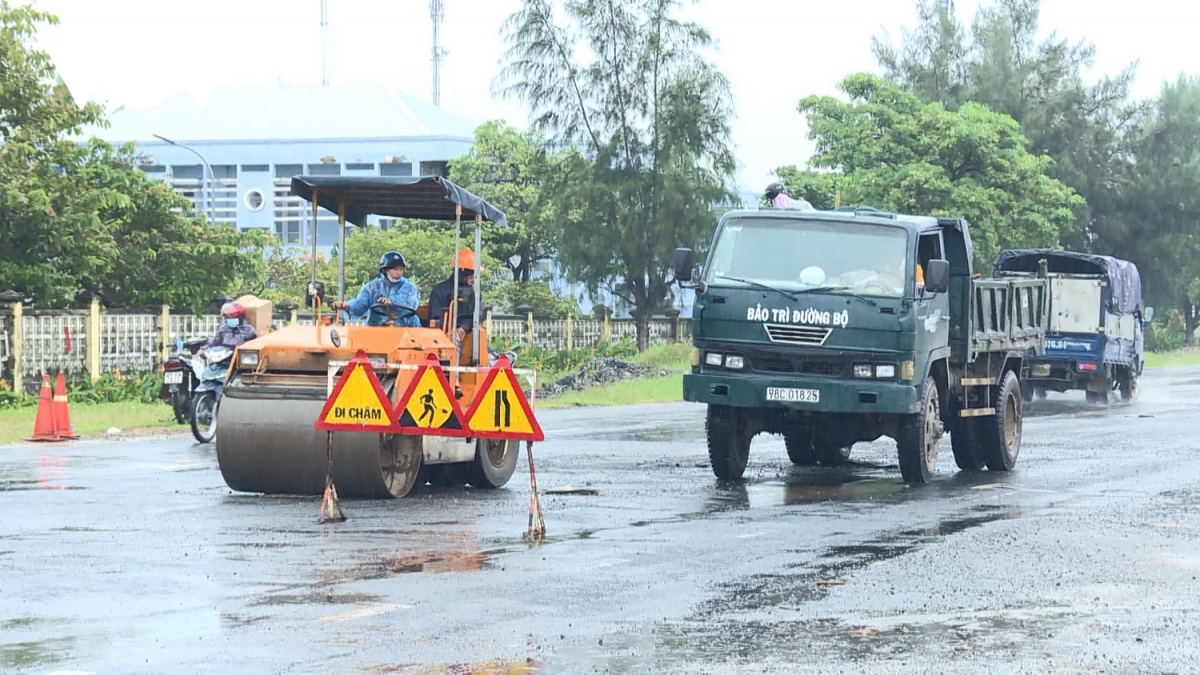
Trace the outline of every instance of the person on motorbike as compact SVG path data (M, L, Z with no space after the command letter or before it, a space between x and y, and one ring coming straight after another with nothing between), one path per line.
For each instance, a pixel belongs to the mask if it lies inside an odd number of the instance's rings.
M814 207L806 199L795 197L789 197L786 186L781 182L774 182L767 186L765 193L765 197L774 208L785 209L808 210L814 210Z
M476 273L476 260L473 250L466 248L459 250L452 260L452 271L449 277L435 285L431 292L429 300L429 326L437 328L445 328L450 324L449 312L452 302L456 310L457 318L455 336L461 342L473 328L475 299L473 286ZM457 301L454 301L454 278L453 269L456 264L459 272ZM442 326L444 320L447 326Z
M404 278L406 262L400 252L390 251L381 256L379 267L380 275L364 284L356 297L349 301L338 301L331 304L334 309L346 311L350 317L357 318L367 314L367 326L384 326L390 321L397 326L417 327L421 324L416 313L421 298L416 284ZM372 308L380 304L384 309ZM387 307L395 307L390 313Z
M245 310L243 306L235 302L224 303L221 309L222 324L218 328L215 334L196 352L197 356L203 354L204 350L210 347L227 347L232 350L240 345L257 337L255 329L245 321Z

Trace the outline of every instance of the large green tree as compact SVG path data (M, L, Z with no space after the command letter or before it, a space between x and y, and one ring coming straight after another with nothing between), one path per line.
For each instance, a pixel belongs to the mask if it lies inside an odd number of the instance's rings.
M0 151L0 289L13 288L42 308L73 305L81 293L98 293L106 304L127 306L164 303L197 309L231 288L238 278L258 273L260 236L224 227L211 227L184 215L187 202L134 168L135 158L132 147L116 148L100 141L76 142L84 127L103 122L102 110L93 103L78 106L58 76L48 55L31 47L38 25L57 21L53 16L25 7L14 8L0 0Z
M1135 170L1126 188L1117 193L1130 224L1121 250L1122 256L1135 260L1143 277L1148 302L1179 309L1185 322L1186 345L1192 345L1200 319L1200 77L1181 76L1177 81L1165 84L1146 122L1145 129L1134 144Z
M866 204L900 212L964 217L971 223L977 268L987 271L1001 247L1050 246L1072 227L1073 211L1082 201L1071 189L1047 175L1052 160L1029 152L1027 142L1013 119L971 102L952 112L939 103L929 103L873 74L858 74L847 77L838 87L850 97L848 103L829 96L803 98L797 109L808 118L809 136L817 145L809 166L836 173L820 173L788 167L776 171L817 199L817 206L828 208L832 199L831 190L842 189L843 203Z
M501 121L488 121L476 129L470 152L451 161L450 179L480 195L505 212L508 220L507 228L486 222L484 236L489 253L511 270L514 281L529 282L534 264L552 256L556 249L557 233L564 228L567 215L558 209L561 204L553 197L561 187L558 183L561 152L550 151L541 135L535 131L523 132Z
M1054 33L1038 39L1040 0L999 0L978 10L969 30L937 0L917 0L918 24L914 31L904 33L898 47L878 37L871 46L887 78L927 101L938 101L953 111L972 101L1015 118L1030 143L1031 152L1050 155L1055 161L1048 171L1086 199L1077 206L1074 231L1064 234L1063 244L1073 248L1107 253L1116 252L1128 222L1125 214L1119 211L1114 188L1128 174L1132 134L1143 111L1143 105L1129 101L1128 92L1135 66L1088 84L1083 73L1094 64L1096 47L1085 41L1072 43Z
M731 99L728 81L704 56L714 41L701 26L678 19L679 0L525 0L504 26L508 47L498 85L502 92L519 97L532 108L534 127L560 146L570 146L559 165L561 212L572 225L559 231L559 260L569 276L582 282L595 294L605 287L629 305L636 324L639 349L648 345L650 316L671 297L670 266L674 247L700 245L714 227L713 206L731 201L730 185L735 166L730 137Z

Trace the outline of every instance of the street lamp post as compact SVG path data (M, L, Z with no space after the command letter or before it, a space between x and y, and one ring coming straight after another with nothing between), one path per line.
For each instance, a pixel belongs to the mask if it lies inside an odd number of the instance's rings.
M215 175L206 159L196 150L186 145L177 142L157 134L151 134L156 138L169 144L189 151L196 155L201 161L211 179L215 184ZM211 204L210 182L202 173L201 185L202 199L203 205L202 212L206 213L210 221L213 219Z

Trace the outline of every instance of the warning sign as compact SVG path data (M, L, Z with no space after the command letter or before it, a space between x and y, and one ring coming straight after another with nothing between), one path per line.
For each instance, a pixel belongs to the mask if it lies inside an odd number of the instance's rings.
M445 373L436 357L431 354L426 362L418 369L408 389L396 407L396 413L401 433L464 437L468 434L461 409L451 392Z
M484 380L467 415L467 426L474 437L537 441L544 440L544 435L514 374L507 358L502 356Z
M399 433L400 429L387 396L384 392L365 353L361 349L346 367L327 400L315 424L316 430L333 431L350 431L380 433Z

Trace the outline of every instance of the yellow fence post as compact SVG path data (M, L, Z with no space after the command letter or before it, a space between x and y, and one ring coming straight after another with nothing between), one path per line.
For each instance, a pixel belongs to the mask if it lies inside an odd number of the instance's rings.
M485 324L485 329L489 340L494 339L491 337L495 334L493 332L492 317L492 310L489 308L486 313Z
M170 306L164 303L161 308L160 320L161 324L160 328L161 350L160 355L161 361L160 365L165 365L166 361L170 358Z
M606 343L610 343L612 339L611 313L605 306L602 310L601 342Z
M573 337L573 321L571 313L567 313L565 324L566 340L566 348L568 351L573 350L574 346Z
M91 381L95 383L100 377L102 344L100 298L93 295L89 311L87 335L87 367Z
M22 369L23 347L23 303L18 301L12 306L13 334L10 338L11 354L13 361L13 390L18 393L23 391Z
M528 343L531 348L535 345L535 335L534 328L535 330L533 310L531 307L526 307L526 327Z

